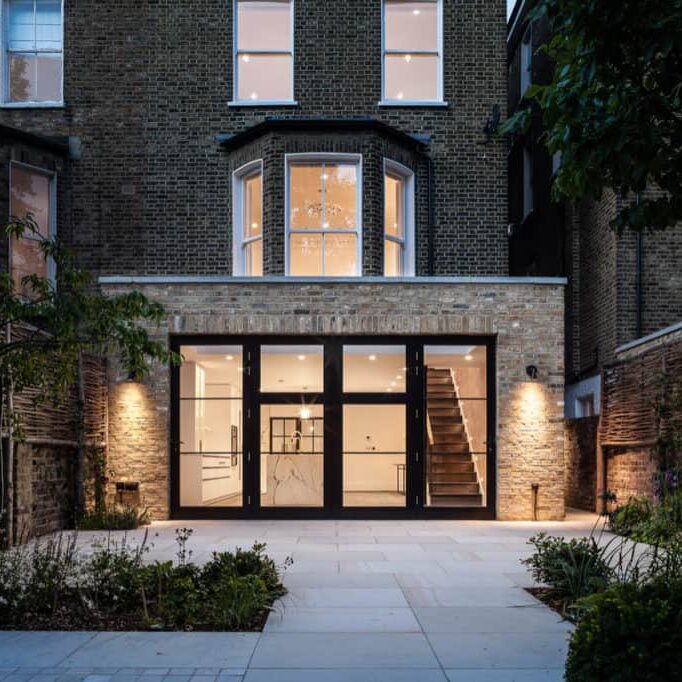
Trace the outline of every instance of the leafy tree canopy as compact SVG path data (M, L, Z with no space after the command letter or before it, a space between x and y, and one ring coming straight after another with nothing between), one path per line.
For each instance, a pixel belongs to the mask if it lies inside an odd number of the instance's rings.
M553 79L548 86L532 86L526 96L540 107L546 132L545 143L551 153L561 152L562 161L555 183L555 198L598 199L605 188L611 188L627 199L641 194L639 201L627 201L611 225L618 230L665 229L682 220L682 0L540 0L530 14L530 21L548 16L554 38L543 48L555 63ZM526 107L508 120L503 127L504 132L522 131L528 127L531 114Z
M56 274L54 278L32 274L15 283L11 273L0 273L0 326L2 333L0 344L0 382L5 389L11 385L16 392L30 387L38 397L57 400L65 396L76 378L78 356L83 352L119 354L126 371L136 378L142 378L149 370L152 361L178 363L179 358L162 343L152 339L147 329L159 324L165 315L163 307L146 299L139 291L116 296L104 296L96 290L88 273L76 268L70 255L57 238L42 238L35 220L29 213L25 218L13 218L5 230L12 240L26 236L38 240L43 258L54 263ZM9 324L16 330L8 340L5 333Z

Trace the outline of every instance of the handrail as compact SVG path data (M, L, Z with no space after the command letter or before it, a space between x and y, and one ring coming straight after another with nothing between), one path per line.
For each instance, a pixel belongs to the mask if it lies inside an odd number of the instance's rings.
M431 423L430 416L428 409L426 411L426 420L427 436L429 445L432 446L434 445L434 440Z
M454 370L451 366L449 369L455 392L457 399L457 404L459 405L462 421L467 442L477 476L479 487L481 487L481 477L478 469L477 458L473 455L474 451L471 437L468 428L467 418L464 413L464 407L460 397L461 393L455 376Z

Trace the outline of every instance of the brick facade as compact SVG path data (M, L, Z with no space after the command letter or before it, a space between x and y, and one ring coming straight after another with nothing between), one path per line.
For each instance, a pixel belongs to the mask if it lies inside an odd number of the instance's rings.
M65 3L65 106L61 109L0 110L0 122L47 135L73 135L82 139L82 158L73 164L68 186L70 206L60 229L85 266L96 274L231 274L231 160L214 141L219 132L238 133L267 118L374 118L405 132L431 135L429 151L434 163L434 221L435 273L443 275L490 275L507 273L506 149L502 139L485 143L484 127L495 103L505 109L505 3L501 0L472 3L465 0L444 0L444 107L381 107L381 2L297 0L295 4L295 107L228 107L232 91L232 2L206 0L190 3L117 1L104 3ZM364 260L370 269L376 267L378 256L369 246ZM380 217L367 209L364 223L376 225ZM307 151L327 151L313 146Z
M565 492L566 506L589 511L596 511L597 477L597 461L596 448L599 417L589 417L585 418L567 420L565 430Z
M224 281L220 283L135 284L144 294L166 306L169 321L155 333L164 340L170 335L219 334L234 335L261 334L294 335L374 334L419 335L475 334L497 336L497 516L502 519L531 519L531 484L539 483L539 517L546 520L564 517L563 392L563 288L562 284L416 282L410 283L304 283L284 280L256 283ZM169 510L169 371L159 366L144 385L128 384L121 373L113 383L110 400L110 465L120 478L140 481L142 496L156 518L166 518ZM538 382L529 382L524 368L535 363L541 372ZM114 293L126 289L130 284L105 284L106 292Z

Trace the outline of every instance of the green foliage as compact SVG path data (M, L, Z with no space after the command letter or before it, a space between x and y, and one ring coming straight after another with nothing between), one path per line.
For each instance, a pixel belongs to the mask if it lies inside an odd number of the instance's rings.
M626 504L618 507L607 514L609 529L614 533L624 536L629 536L633 535L639 526L650 518L651 514L651 505L648 499L644 497L632 497Z
M89 531L96 530L108 530L112 531L123 530L132 530L148 524L150 520L148 510L135 507L114 505L116 506L100 508L85 512L77 521L76 525L79 530Z
M583 682L587 680L598 680L602 682L653 682L682 679L682 580L679 575L675 581L656 580L643 585L630 583L613 585L605 591L585 598L582 615L571 638L566 670L566 682Z
M58 239L43 239L33 217L29 214L23 218L13 217L6 229L7 236L18 239L27 234L38 240L43 257L54 263L55 278L30 275L23 278L18 288L9 273L0 273L0 327L10 324L26 326L26 334L16 334L9 344L3 339L0 349L0 382L18 392L30 387L43 399L61 400L67 395L76 378L78 357L83 352L119 354L125 369L137 378L141 378L149 371L150 361L179 362L179 357L169 351L163 343L152 340L145 326L158 326L165 316L163 307L136 291L116 296L104 296L97 292L88 273L76 268L71 256Z
M661 189L659 196L645 195L621 208L612 223L615 229L665 229L682 219L682 0L539 0L530 19L548 16L554 37L544 49L556 64L552 81L548 86L533 86L525 96L541 109L546 134L544 141L550 153L562 153L562 162L553 187L557 198L599 198L605 188L611 188L625 198L640 195L650 188ZM520 132L529 128L531 112L525 107L503 125L502 132Z
M144 558L148 551L147 533L139 546L131 546L125 538L117 543L109 539L94 543L90 556L85 557L77 554L75 536L66 539L59 537L0 552L0 628L57 629L82 629L259 630L274 601L286 593L275 564L265 553L265 545L257 544L250 550L216 553L203 567L192 563L187 543L192 533L191 529L177 529L175 538L178 544L177 561L145 563ZM292 561L287 559L284 568Z
M603 548L599 546L594 537L566 540L560 537L551 537L542 532L530 539L528 543L535 547L535 552L530 558L521 561L529 568L534 580L549 586L553 592L553 596L561 603L563 615L569 615L570 607L581 598L605 589L613 573L606 560Z

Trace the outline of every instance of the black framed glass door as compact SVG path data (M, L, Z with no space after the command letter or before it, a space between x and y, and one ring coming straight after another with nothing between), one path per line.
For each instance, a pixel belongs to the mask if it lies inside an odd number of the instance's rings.
M182 367L171 370L171 505L174 518L225 518L243 516L298 518L426 516L491 519L494 515L495 458L494 453L494 339L487 337L393 337L174 337L171 346L186 358Z

